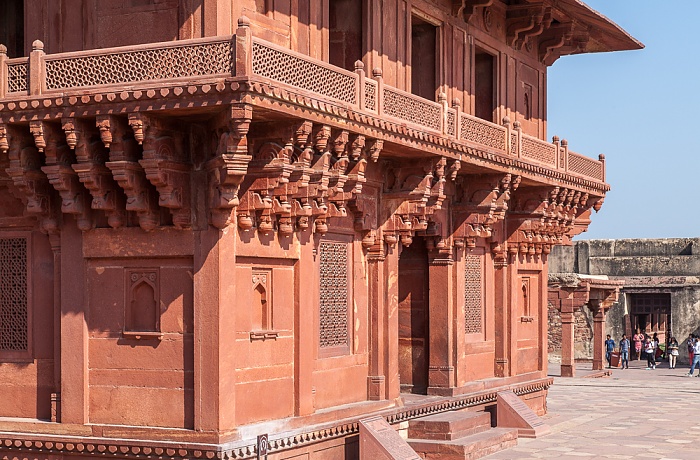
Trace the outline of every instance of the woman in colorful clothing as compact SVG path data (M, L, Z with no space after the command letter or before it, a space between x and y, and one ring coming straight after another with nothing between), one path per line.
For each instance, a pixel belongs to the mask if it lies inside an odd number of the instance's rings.
M644 340L644 335L638 328L636 332L637 333L633 336L634 346L635 344L636 359L639 360L641 359L642 343Z
M671 337L671 338L668 344L668 348L669 368L673 370L676 366L677 357L679 354L679 345L675 337Z

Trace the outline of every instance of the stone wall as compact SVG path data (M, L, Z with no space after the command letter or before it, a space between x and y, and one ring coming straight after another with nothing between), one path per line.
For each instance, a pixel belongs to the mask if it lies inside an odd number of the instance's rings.
M549 259L550 272L573 273L585 275L606 275L611 279L625 282L618 302L608 311L606 319L606 332L618 342L623 333L630 333L630 315L634 314L632 302L635 294L669 294L671 301L671 332L682 344L679 360L682 364L688 361L685 341L691 333L700 334L700 238L675 238L667 239L578 240L573 246L558 246L553 249ZM550 316L550 351L561 344L557 342L551 343L551 339L560 333L560 325ZM582 340L577 333L585 331L577 328L576 344L578 348Z
M577 360L591 360L593 357L593 321L592 316L586 307L576 311L574 315L574 331L575 337L574 358ZM549 362L561 362L562 330L561 314L550 302L548 305L548 344Z

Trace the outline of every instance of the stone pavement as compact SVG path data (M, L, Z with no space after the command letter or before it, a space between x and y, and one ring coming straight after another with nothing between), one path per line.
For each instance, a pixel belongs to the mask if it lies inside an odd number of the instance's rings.
M613 376L605 378L560 378L558 365L549 366L555 382L548 392L548 413L543 419L550 425L552 433L538 439L519 439L516 447L485 457L487 459L516 459L520 460L550 458L565 459L633 459L694 460L700 458L700 378L687 378L688 365L679 365L672 371L665 362L658 364L656 370L646 370L646 361L631 361L629 370L613 369ZM583 374L577 368L577 375Z

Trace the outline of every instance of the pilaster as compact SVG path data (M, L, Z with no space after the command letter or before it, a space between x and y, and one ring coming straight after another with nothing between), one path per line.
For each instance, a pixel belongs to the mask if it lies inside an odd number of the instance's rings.
M450 249L444 251L436 249L430 251L429 258L429 371L428 377L428 394L442 394L446 388L452 388L456 387L455 371L454 326L455 322L454 305L454 263Z
M84 297L86 273L82 249L83 237L73 218L66 217L61 232L62 245L60 255L62 279L70 279L70 282L61 283L61 323L60 327L61 343L60 349L61 353L61 423L84 424L88 422L88 405L89 397L88 374L88 335L87 318L88 314Z

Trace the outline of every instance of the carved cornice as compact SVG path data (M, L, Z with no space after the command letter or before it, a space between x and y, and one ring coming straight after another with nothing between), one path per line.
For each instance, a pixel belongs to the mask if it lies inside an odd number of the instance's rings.
M159 88L144 90L130 90L73 96L42 96L13 101L0 101L0 121L8 123L27 122L33 119L47 120L60 118L64 112L79 112L84 116L105 116L110 113L129 113L140 109L146 100L154 110L175 110L181 107L183 94L188 96L188 107L202 108L229 103L233 98L242 99L246 91L253 105L259 104L274 109L294 112L306 119L313 115L312 121L346 126L351 130L385 143L390 142L411 147L435 154L490 168L503 169L538 180L566 182L566 186L583 188L600 196L609 190L609 186L603 182L587 179L484 149L474 148L446 137L427 132L399 123L391 122L369 113L353 111L342 105L312 97L307 93L271 86L265 82L258 82L252 77L248 83L236 81L227 83L222 81L186 86L166 84ZM554 25L540 37L540 45L550 36L551 30L561 26ZM109 141L107 133L101 130L105 135L103 142L107 145Z

